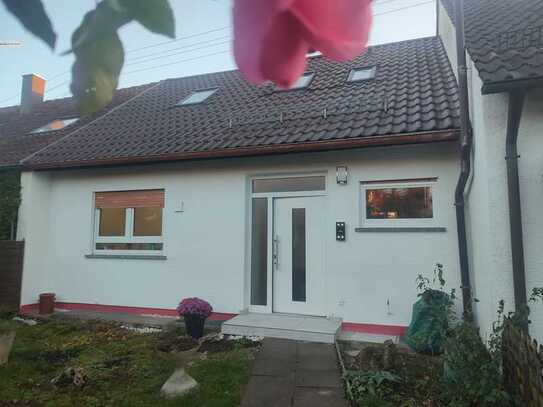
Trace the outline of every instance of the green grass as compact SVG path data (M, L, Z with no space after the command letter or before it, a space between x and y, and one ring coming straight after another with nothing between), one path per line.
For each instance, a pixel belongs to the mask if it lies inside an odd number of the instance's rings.
M237 347L233 351L208 355L207 360L200 360L186 370L201 384L197 390L181 398L166 400L160 396L160 388L176 367L175 356L156 350L157 335L151 334L144 335L130 332L106 323L54 320L35 326L28 326L13 323L18 332L8 365L0 366L0 403L15 400L31 400L45 406L181 406L216 407L239 406L243 389L249 378L252 357L251 350ZM50 381L67 367L81 367L88 378L87 384L80 389L72 385L56 388Z

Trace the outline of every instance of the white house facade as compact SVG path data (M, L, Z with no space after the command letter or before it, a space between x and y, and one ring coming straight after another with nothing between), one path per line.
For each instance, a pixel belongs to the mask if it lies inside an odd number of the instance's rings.
M376 332L398 334L409 324L412 305L417 296L415 279L419 273L430 276L436 262L444 263L448 287L459 287L454 206L451 195L459 173L455 143L432 145L370 149L282 156L140 166L115 170L105 169L25 172L22 177L23 199L20 216L19 238L26 241L22 305L34 304L41 292L55 292L59 303L119 306L172 310L183 297L196 296L207 299L218 313L275 312L340 317L344 322L370 326ZM96 209L96 193L158 190L164 193L159 250L130 251L101 250L98 242L116 242L118 237L100 237L100 209ZM367 219L368 191L379 191L384 188L410 189L425 188L430 197L431 218L407 219ZM338 237L336 227L338 222L345 222L345 238ZM338 183L337 168L346 170L346 184Z

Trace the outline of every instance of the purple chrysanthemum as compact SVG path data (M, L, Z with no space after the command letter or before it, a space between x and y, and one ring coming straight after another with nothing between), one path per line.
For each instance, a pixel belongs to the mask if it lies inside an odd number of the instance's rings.
M177 311L180 316L189 315L199 315L205 318L209 317L213 310L210 304L206 301L196 297L192 297L190 298L186 298L181 301L177 307Z

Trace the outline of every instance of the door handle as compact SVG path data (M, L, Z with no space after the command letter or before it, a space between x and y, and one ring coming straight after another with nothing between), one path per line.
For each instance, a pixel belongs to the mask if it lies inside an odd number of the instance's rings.
M279 237L275 236L272 241L272 257L273 265L275 269L278 269L279 263Z

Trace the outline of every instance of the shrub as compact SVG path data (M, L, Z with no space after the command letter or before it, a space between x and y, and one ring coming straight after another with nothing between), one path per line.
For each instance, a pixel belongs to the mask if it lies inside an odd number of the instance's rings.
M206 301L202 299L195 297L186 298L181 301L177 307L177 311L180 316L189 315L198 315L204 318L206 318L210 316L212 312L212 308L210 304Z
M504 406L519 405L519 401L505 390L503 379L503 332L506 319L505 309L505 303L502 299L498 305L497 318L492 327L488 342L485 346L476 327L471 322L463 321L449 332L445 345L444 366L444 401L453 407L474 406ZM517 328L525 330L531 322L529 318L530 310L529 304L535 303L543 299L543 288L534 288L527 304L517 311L508 313L507 317Z
M461 322L449 332L448 338L445 342L443 386L443 401L450 407L468 407L472 406L491 407L509 406L513 405L513 399L505 390L503 386L503 378L501 368L501 356L491 348L487 349L480 337L478 329L471 322Z
M16 220L17 212L20 202L20 173L17 171L0 171L0 240L9 239L11 238L12 226Z
M392 392L392 384L400 382L401 378L397 375L387 371L348 371L345 376L345 379L349 381L351 388L353 400L361 405L367 405L368 399L375 400L384 398Z

